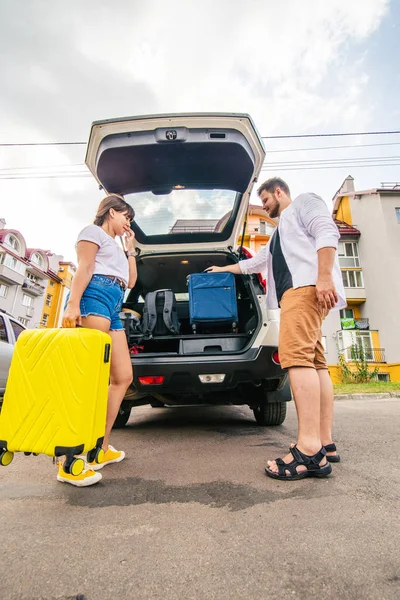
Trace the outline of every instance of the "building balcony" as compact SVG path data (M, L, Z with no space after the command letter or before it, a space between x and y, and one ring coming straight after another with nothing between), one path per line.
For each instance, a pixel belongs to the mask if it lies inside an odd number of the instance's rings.
M44 294L45 290L44 286L33 281L29 279L25 279L24 283L22 284L22 288L29 292L31 294L36 296L40 296Z
M12 269L6 265L0 263L0 279L4 280L7 283L13 285L22 285L25 279L25 275L16 271Z
M259 227L249 227L247 231L248 234L253 235L270 235L270 234L265 232L265 230L263 231L261 231Z
M366 292L364 287L355 288L349 287L345 287L345 291L346 299L350 300L354 300L365 301L366 299Z
M362 318L358 319L352 318L340 318L342 330L369 330L369 318Z
M369 348L367 347L361 348L358 346L353 345L339 352L343 353L346 362L353 362L357 360L364 360L371 363L386 363L385 349L381 348Z

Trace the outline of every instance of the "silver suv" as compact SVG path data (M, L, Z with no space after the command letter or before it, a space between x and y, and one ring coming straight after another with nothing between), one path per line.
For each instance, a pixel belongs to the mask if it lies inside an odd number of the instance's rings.
M20 323L9 313L1 309L0 310L0 408L5 390L10 365L15 343L18 337L25 327Z
M134 389L127 394L115 423L116 427L126 425L132 407L149 403L154 406L215 405L221 404L248 405L253 409L257 422L262 425L280 425L285 419L287 402L291 397L287 374L280 368L278 351L279 311L267 311L261 276L236 276L236 292L239 320L235 332L220 328L206 328L194 333L190 325L187 280L189 274L202 272L211 265L225 266L236 263L243 255L237 245L244 228L251 192L265 158L264 146L249 116L240 114L183 114L124 118L99 121L92 123L86 158L87 165L104 191L122 194L137 212L132 228L136 234L138 281L125 299L124 308L141 315L146 294L157 289L171 289L176 295L178 316L181 324L180 333L141 340L131 329L126 328L134 375Z

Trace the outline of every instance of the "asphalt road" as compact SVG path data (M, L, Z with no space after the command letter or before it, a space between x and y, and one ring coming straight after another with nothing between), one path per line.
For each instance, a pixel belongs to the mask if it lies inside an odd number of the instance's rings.
M297 431L293 404L283 427L259 428L247 408L134 409L128 427L114 433L113 444L127 451L126 461L103 468L103 482L84 490L56 482L51 458L17 456L9 467L0 470L0 541L3 555L0 564L0 600L68 599L82 593L87 600L136 599L221 599L388 600L400 598L399 447L400 400L392 399L368 401L349 400L336 402L336 439L343 459L329 479L279 483L266 477L263 471L267 459L282 455Z

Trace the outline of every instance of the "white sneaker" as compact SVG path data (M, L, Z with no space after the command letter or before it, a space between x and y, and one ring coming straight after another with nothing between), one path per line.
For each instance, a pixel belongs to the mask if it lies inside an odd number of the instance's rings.
M109 445L107 450L104 454L103 461L99 464L94 462L92 463L87 463L92 470L97 471L101 469L108 464L118 463L122 461L125 457L125 451L117 451L113 446Z
M65 482L78 487L84 487L96 484L98 482L102 479L102 473L97 473L86 465L85 466L81 473L77 475L69 474L64 471L63 464L60 462L56 464L59 468L57 475L57 480L61 482Z

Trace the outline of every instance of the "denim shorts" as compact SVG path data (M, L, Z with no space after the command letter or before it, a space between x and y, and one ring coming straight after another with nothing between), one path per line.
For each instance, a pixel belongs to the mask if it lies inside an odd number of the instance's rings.
M103 317L110 320L110 331L120 331L124 329L119 313L121 312L124 295L124 291L118 283L102 275L95 274L92 277L82 296L80 303L80 310L82 318L90 315Z

